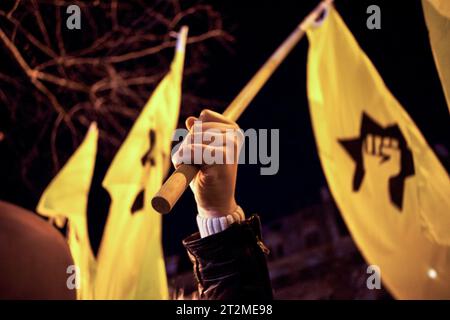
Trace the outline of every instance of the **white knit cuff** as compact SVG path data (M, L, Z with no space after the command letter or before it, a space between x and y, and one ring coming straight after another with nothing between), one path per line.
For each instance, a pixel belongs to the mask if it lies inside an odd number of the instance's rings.
M240 222L245 220L245 215L241 207L237 206L236 210L233 213L226 216L214 218L209 217L205 217L200 214L197 215L197 223L201 238L202 238L221 232L225 230L235 222Z

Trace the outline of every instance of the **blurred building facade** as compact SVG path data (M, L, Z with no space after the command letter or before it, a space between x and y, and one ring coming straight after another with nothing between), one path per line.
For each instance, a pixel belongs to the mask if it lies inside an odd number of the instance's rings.
M362 257L347 230L326 188L322 188L321 193L322 203L305 208L293 214L283 216L279 219L263 224L263 241L270 250L268 261L270 276L276 299L390 299L392 298L385 289L368 289L366 282L371 273L367 273L367 264ZM191 271L178 272L180 263L183 257L171 256L166 261L170 287L173 297L189 299L196 288L194 278Z

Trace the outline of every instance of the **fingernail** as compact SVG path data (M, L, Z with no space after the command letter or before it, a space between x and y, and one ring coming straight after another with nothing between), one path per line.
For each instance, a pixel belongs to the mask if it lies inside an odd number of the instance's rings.
M199 119L204 119L202 118L206 117L208 111L209 110L205 109L200 113L200 115Z

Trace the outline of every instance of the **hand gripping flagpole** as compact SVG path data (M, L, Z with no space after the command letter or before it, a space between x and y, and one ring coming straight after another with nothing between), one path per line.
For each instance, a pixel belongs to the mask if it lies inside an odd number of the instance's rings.
M252 78L231 103L224 112L223 115L231 120L236 121L244 111L273 73L299 41L303 38L308 27L312 25L317 25L317 21L326 14L328 8L334 0L324 0L305 18L271 56ZM186 189L199 170L198 166L183 164L175 170L152 199L152 205L155 210L161 214L165 214L170 212L175 204Z

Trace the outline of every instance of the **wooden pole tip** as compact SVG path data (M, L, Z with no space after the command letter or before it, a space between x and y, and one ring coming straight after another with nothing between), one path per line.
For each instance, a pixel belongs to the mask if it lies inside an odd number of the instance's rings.
M166 214L170 212L171 211L171 207L168 201L164 198L160 196L156 196L152 198L151 202L152 206L158 213L162 214Z

